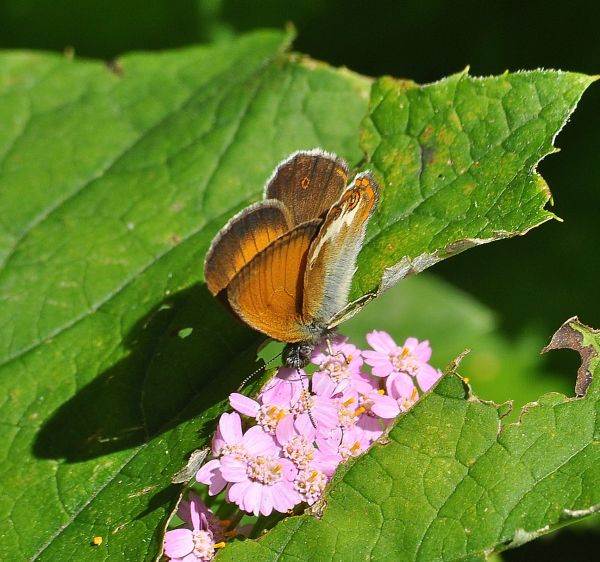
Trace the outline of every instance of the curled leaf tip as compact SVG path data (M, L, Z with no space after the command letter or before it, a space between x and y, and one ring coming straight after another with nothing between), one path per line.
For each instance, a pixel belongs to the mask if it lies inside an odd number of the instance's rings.
M592 381L592 373L590 367L590 362L598 356L598 351L591 342L585 342L584 333L595 334L600 333L598 330L594 330L580 322L578 318L574 316L563 323L561 327L556 331L548 345L543 348L542 353L556 349L571 349L576 351L580 354L582 362L578 370L575 388L576 396L584 397Z

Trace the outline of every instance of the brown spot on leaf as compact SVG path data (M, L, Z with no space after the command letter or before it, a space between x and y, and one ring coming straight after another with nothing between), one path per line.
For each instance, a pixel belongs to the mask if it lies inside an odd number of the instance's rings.
M542 352L546 352L554 349L571 349L576 351L580 354L582 362L578 370L575 388L576 395L580 397L585 395L589 386L592 381L592 374L589 367L591 359L596 358L597 352L592 345L583 345L583 335L580 330L582 329L594 334L600 333L600 331L591 329L580 322L576 316L567 320L556 332L547 346L543 348Z
M317 500L314 504L307 509L307 512L312 515L317 519L321 519L327 506L327 502L322 497Z
M434 161L436 156L437 150L433 147L427 147L420 144L419 143L420 155L419 173L418 171L419 178L422 175L426 167L430 166Z
M124 73L124 70L118 59L112 59L114 60L107 61L106 64L107 69L114 74L119 77L123 77Z
M427 125L419 137L422 144L428 141L432 138L434 131L433 127L431 125Z
M478 245L477 241L474 239L470 239L466 238L450 243L445 249L445 253L449 255L457 254Z

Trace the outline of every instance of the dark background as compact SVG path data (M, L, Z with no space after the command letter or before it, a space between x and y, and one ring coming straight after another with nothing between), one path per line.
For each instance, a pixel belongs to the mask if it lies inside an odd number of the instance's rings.
M281 27L292 21L299 33L293 48L334 65L341 65L370 76L388 74L426 83L463 69L468 64L473 75L496 74L520 69L553 68L596 74L600 72L600 1L547 2L510 0L505 2L421 0L410 1L312 0L301 2L269 0L106 0L102 2L87 0L0 0L0 47L57 50L72 48L77 56L109 60L131 50L163 49L221 40L241 32L262 27ZM495 310L507 337L531 328L549 336L569 317L576 314L588 325L600 328L600 301L598 294L600 223L598 216L600 200L600 86L592 86L557 142L562 153L548 157L538 168L554 192L555 211L565 222L550 222L522 237L476 248L434 267L436 272ZM564 531L501 555L506 560L596 560L600 537L592 528L587 532L580 529ZM550 355L553 370L573 372L573 358L561 353Z

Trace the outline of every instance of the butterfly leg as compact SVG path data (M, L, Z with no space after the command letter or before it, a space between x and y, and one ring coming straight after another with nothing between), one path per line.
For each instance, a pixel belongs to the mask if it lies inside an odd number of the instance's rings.
M299 368L297 368L296 371L300 379L303 389L302 394L303 398L302 399L308 402L306 411L309 417L312 426L316 429L316 424L311 411L311 405L307 397L310 397L310 392L305 384L306 374L302 374Z
M326 343L329 355L333 357L342 356L346 365L349 365L350 361L351 358L346 356L342 351L334 352L331 343L331 341L328 336L326 339Z

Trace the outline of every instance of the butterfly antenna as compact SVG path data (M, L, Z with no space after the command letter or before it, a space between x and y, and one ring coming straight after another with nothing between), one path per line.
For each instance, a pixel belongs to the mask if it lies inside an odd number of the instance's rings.
M296 368L297 373L300 379L303 391L303 396L307 396L309 393L308 389L305 384L305 379L306 375L303 376L300 371L299 368ZM312 425L316 430L316 424L314 419L310 408L310 403L308 409L307 407L307 412Z
M283 352L281 352L276 355L267 361L261 366L251 373L245 378L243 380L237 389L238 392L243 389L247 383L251 380L258 374L266 369L273 361L281 356Z

